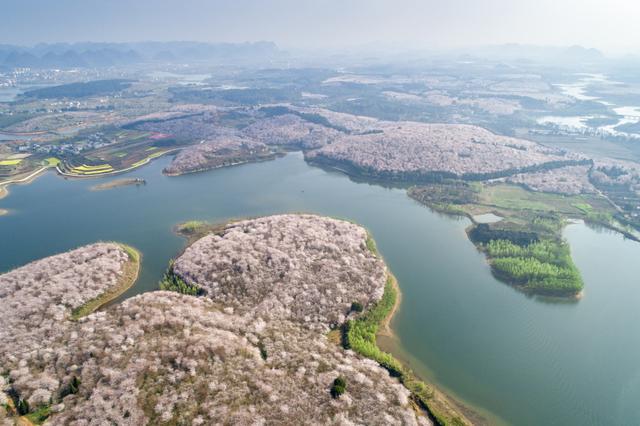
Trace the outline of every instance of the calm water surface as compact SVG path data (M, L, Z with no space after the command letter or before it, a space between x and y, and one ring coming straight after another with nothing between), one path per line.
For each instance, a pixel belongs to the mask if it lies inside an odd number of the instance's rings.
M220 221L234 217L263 215L284 212L314 212L355 220L371 230L385 259L397 277L403 293L402 307L393 320L398 342L394 350L420 373L476 408L506 423L528 425L640 425L640 334L635 330L640 319L640 244L626 241L616 234L598 232L581 225L572 225L566 231L576 262L585 279L585 297L577 303L554 303L532 299L493 279L483 257L468 240L463 230L469 222L437 215L408 198L403 191L350 181L343 176L307 166L298 152L276 160L174 178L165 177L160 172L170 159L164 158L128 175L147 179L148 185L93 192L88 188L101 180L64 180L50 173L27 186L12 186L8 197L0 201L0 207L12 211L8 216L0 217L0 272L27 262L98 240L118 240L140 248L144 256L141 278L126 296L155 289L169 259L182 249L184 241L171 232L173 225L189 219Z

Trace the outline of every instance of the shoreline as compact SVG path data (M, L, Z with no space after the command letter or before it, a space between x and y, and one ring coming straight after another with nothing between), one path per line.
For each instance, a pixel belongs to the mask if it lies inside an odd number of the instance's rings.
M349 160L339 160L321 155L310 158L305 157L305 161L312 165L322 166L339 171L355 178L366 181L383 182L389 185L407 186L428 184L448 179L461 180L471 182L480 182L512 176L517 174L534 172L538 170L547 168L551 170L568 166L585 164L585 160L567 160L551 161L532 165L489 172L481 172L475 173L469 172L458 174L443 170L436 170L424 171L416 170L408 171L374 170L370 172L361 166Z
M478 224L474 219L471 219L473 223L465 229L465 233L469 241L473 244L477 251L483 254L486 263L490 269L491 275L498 281L530 297L539 298L550 300L555 300L559 302L577 302L584 296L584 287L581 288L579 292L574 293L570 292L563 294L546 293L543 291L537 291L526 287L526 282L525 284L514 281L511 277L495 269L492 263L494 259L490 257L489 252L481 243L474 242L470 235L470 231L472 231L474 226ZM563 226L559 231L562 236L565 226Z
M21 178L13 179L8 180L0 182L0 200L8 194L8 189L7 189L9 185L20 184L28 184L37 178L39 174L49 169L49 166L45 166L37 169L26 176ZM4 193L2 191L4 188Z
M476 405L458 394L450 388L429 377L433 374L431 369L410 353L402 344L397 336L387 336L381 335L380 346L382 350L391 354L404 365L413 370L415 375L420 379L431 385L434 389L445 397L455 407L474 425L485 426L491 425L502 426L509 424L488 409L482 406Z
M0 200L1 200L10 195L8 187L15 184L23 184L27 185L33 182L43 172L49 169L49 167L43 167L38 169L24 178L16 179L0 182ZM0 208L0 216L3 216L9 214L9 210Z
M391 272L387 272L391 285L393 289L396 293L396 299L394 304L392 308L387 315L380 324L380 328L376 334L376 338L380 336L384 337L393 338L397 338L396 334L395 334L391 325L394 315L398 312L401 305L402 299L402 293L400 287L396 278Z
M187 170L183 172L166 172L164 168L162 172L165 176L174 177L183 176L192 174L199 173L231 167L241 165L271 161L285 155L277 152L271 154L267 156L250 159L243 160L227 164L223 164L211 166L206 166L194 169Z
M343 327L342 343L345 348L352 350L362 356L376 362L393 376L398 378L399 382L410 392L416 410L421 410L435 425L461 425L484 424L480 415L461 401L456 400L441 390L435 384L424 380L416 374L407 362L396 356L391 352L384 351L378 343L380 337L398 341L389 324L400 305L400 292L399 285L393 275L387 271L387 281L383 298L355 319L347 321ZM364 323L364 328L375 327L371 343L376 350L358 348L351 345L350 337L353 329L363 328L359 323ZM388 298L394 298L393 304L380 320L372 322L371 318L366 317L372 313L375 319L375 311L381 308L385 309L383 301ZM362 331L356 331L356 337ZM476 420L471 422L470 418Z
M395 302L391 309L381 322L375 336L375 344L381 351L391 355L420 382L424 383L431 388L432 396L446 404L450 404L461 413L470 424L477 425L487 425L496 423L502 425L504 422L485 408L476 406L456 395L451 390L432 380L425 380L421 374L415 372L411 364L422 364L415 357L405 350L398 336L391 325L395 314L399 311L402 300L402 293L397 279L391 272L387 271L388 280L396 295ZM431 412L431 408L427 408L427 414L436 425L442 421ZM408 358L414 358L416 362L412 362ZM413 393L403 382L403 386ZM384 260L377 251L377 256Z
M129 256L129 260L124 265L122 275L119 280L118 285L75 309L71 312L71 319L76 321L108 305L112 302L117 299L133 286L138 279L140 273L142 260L142 254L136 249L123 243L115 243Z
M162 153L162 154L155 157L148 157L138 163L140 164L135 164L124 169L109 171L111 172L100 173L89 175L85 175L69 173L62 171L59 164L55 166L57 173L62 176L69 178L88 179L93 178L97 178L116 175L128 172L139 168L144 166L148 164L155 159L162 157L168 154L173 153L183 148L176 148Z
M386 369L392 376L396 376L401 384L410 392L416 409L421 410L435 424L484 424L483 417L471 407L466 406L463 402L455 399L431 383L424 381L414 373L407 362L402 361L390 352L383 351L378 342L379 337L398 340L391 326L395 314L399 311L402 300L402 293L397 279L391 272L384 258L378 250L370 232L365 228L367 235L365 242L369 251L383 262L385 266L387 279L383 296L375 305L371 306L357 317L344 323L338 334L332 338L335 343L343 348L348 339L347 323L358 321L363 315L375 310L379 303L386 297L393 297L393 303L380 321L374 324L376 328L372 344L387 357L391 357L400 367L395 373L373 356L368 356L352 347L348 348L363 357L376 362L382 368ZM235 218L222 223L211 223L204 221L190 221L179 223L173 227L173 233L186 239L182 252L199 239L210 233L221 232L228 225L243 219ZM191 225L190 229L181 229L186 225Z
M433 423L439 425L449 425L484 424L485 422L482 416L470 407L448 395L431 382L427 382L415 373L408 363L395 355L390 351L385 351L378 342L380 338L400 342L391 325L392 321L401 306L402 294L399 283L390 270L382 254L378 251L377 246L370 232L366 229L367 237L365 243L372 254L382 260L386 268L387 276L384 295L378 302L353 320L348 320L342 327L341 347L346 342L348 348L363 356L376 362L383 368L387 369L392 376L396 376L401 384L411 393L416 410L422 410ZM386 297L393 297L393 304L379 321L369 324L376 328L372 343L378 352L367 355L352 347L349 341L350 330L356 322L365 320L360 318L379 308Z

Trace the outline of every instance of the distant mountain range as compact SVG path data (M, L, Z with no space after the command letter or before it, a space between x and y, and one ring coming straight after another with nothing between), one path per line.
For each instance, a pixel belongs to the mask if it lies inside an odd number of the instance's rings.
M110 43L88 43L68 43L40 44L30 47L10 45L0 45L0 67L7 68L23 67L38 68L65 68L118 66L157 62L164 63L203 62L222 63L251 63L268 61L282 56L282 53L273 42L234 43L168 42Z
M544 62L554 64L570 64L574 65L579 64L600 62L605 59L603 53L594 48L587 48L578 45L574 45L569 47L551 46L542 46L511 43L498 45L481 46L473 48L462 49L458 50L469 57L475 57L498 60L509 61L523 61Z

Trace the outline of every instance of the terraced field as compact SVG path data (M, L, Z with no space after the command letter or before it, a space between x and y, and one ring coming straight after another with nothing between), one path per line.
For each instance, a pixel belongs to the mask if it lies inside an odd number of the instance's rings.
M70 172L80 175L94 175L112 172L114 170L112 166L108 164L96 165L91 166L91 165L82 164L82 165L70 168Z
M94 177L124 172L129 171L147 164L154 159L173 151L176 149L172 150L165 150L155 151L143 158L130 164L124 163L122 168L117 168L108 163L93 165L82 164L78 166L66 163L61 163L57 164L58 172L66 176L81 177Z

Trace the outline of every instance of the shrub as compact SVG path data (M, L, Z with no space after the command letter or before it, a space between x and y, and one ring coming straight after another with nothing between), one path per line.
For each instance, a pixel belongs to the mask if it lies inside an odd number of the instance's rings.
M354 301L351 306L351 311L356 312L362 312L364 308L362 304L363 303L357 302L359 301Z
M51 409L50 406L44 406L29 414L25 416L31 423L36 424L43 424L47 420L51 413Z
M171 261L169 267L165 273L162 280L160 281L159 286L161 290L170 291L174 291L183 294L195 296L200 296L204 294L204 290L196 285L188 283L173 272L173 261Z
M17 411L19 415L24 415L28 414L30 410L28 402L24 399L20 398L17 403L16 406Z
M266 361L268 357L268 353L264 345L265 344L261 341L258 342L258 347L260 352L261 358Z
M74 375L69 383L60 390L60 399L62 399L67 396L69 395L78 393L80 384L81 383L79 379Z
M333 398L339 398L346 390L346 380L343 376L338 376L334 381L332 386L331 389L331 394Z

